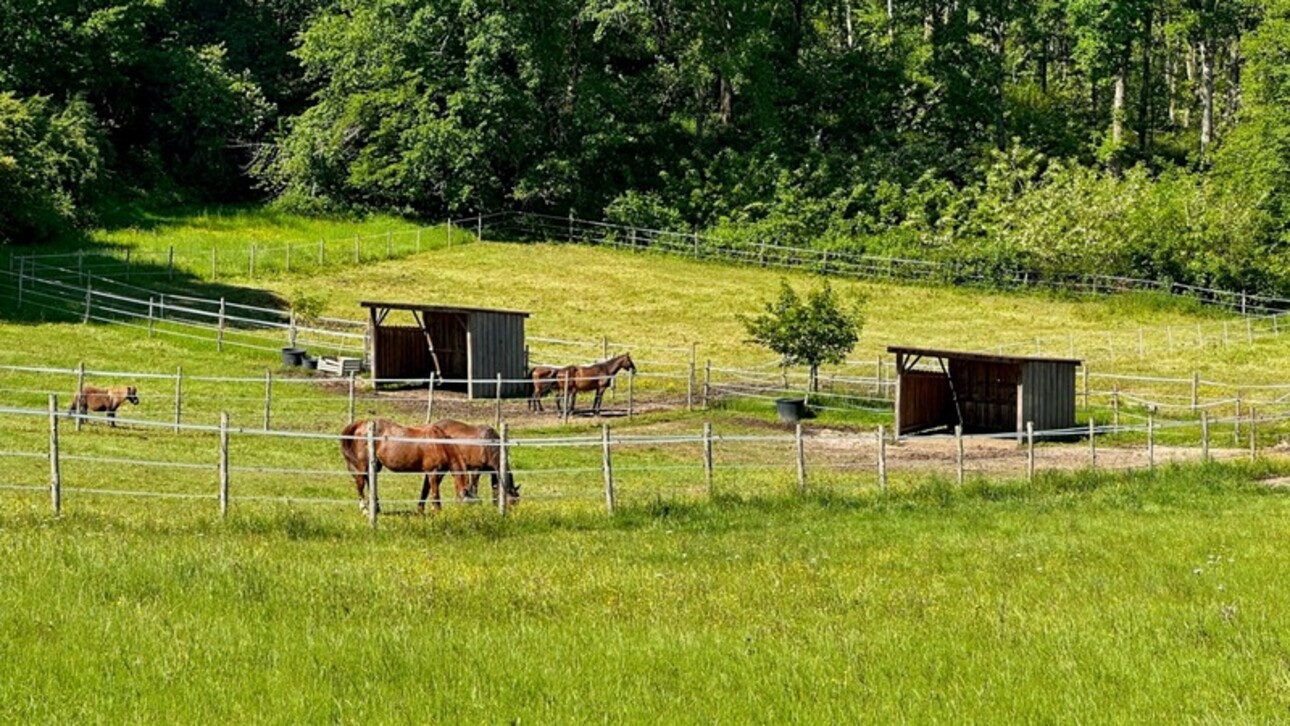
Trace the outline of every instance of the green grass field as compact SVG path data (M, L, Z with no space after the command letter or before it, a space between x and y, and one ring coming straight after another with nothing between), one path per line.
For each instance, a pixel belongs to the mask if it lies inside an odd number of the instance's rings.
M949 470L915 459L893 469L889 490L880 491L869 451L838 446L837 432L870 431L886 414L827 414L810 426L808 493L798 494L789 443L720 443L712 492L704 484L698 446L622 446L614 452L620 510L604 514L599 447L516 448L526 500L505 520L487 506L455 507L425 518L407 514L418 483L409 477L382 477L387 513L374 533L359 514L333 441L240 435L233 438L232 512L221 521L215 500L217 438L209 432L62 423L64 516L51 518L46 491L0 490L0 722L249 721L257 722L914 721L1279 721L1290 708L1290 617L1283 606L1290 499L1268 481L1290 473L1278 447L1285 432L1270 423L1258 429L1265 456L1257 463L1163 466L1154 472L1046 471L1047 464L1083 445L1045 444L1037 482L1025 483L1016 449L1005 472L981 458L961 490ZM362 265L220 277L218 289L288 300L303 290L322 296L327 314L357 318L360 298L399 298L529 309L531 335L638 345L642 368L675 369L691 341L718 366L748 366L769 356L744 342L736 317L775 292L779 272L563 245L453 244L427 234L423 253ZM1214 330L1237 319L1151 295L1085 299L837 281L870 297L858 360L874 359L890 343L978 347L1105 336L1136 342L1138 328L1177 334L1173 351L1098 359L1108 370L1248 382L1281 382L1290 348L1278 334L1214 345ZM122 327L49 318L0 296L0 364L53 366L218 376L282 375L274 355ZM244 211L164 216L96 235L96 241L145 249L180 240L232 248L251 236L267 245L354 235L355 225ZM695 434L706 420L724 434L783 435L766 403L741 399L691 413L660 407L613 426L620 434ZM277 384L273 427L334 433L347 416L344 388ZM47 420L0 415L5 428L0 457L0 486L46 484ZM208 424L229 410L236 426L260 427L263 385L186 381L184 421ZM0 406L44 407L47 393L73 390L71 377L0 371ZM518 402L506 410L524 438L596 434L599 421L522 417ZM360 397L357 413L419 419L424 391ZM122 414L168 421L171 381L145 378L141 406ZM489 406L441 402L439 413L489 421ZM1243 456L1230 426L1215 431L1225 459ZM1194 445L1194 431L1168 428L1161 445ZM184 469L94 461L113 457L190 465ZM1180 339L1199 323L1212 340L1203 350ZM542 354L594 357L599 351L550 345ZM1102 445L1142 449L1142 436L1122 434ZM377 219L360 223L365 235L397 222ZM267 472L272 467L318 470L314 475ZM216 286L195 277L184 283L205 291Z

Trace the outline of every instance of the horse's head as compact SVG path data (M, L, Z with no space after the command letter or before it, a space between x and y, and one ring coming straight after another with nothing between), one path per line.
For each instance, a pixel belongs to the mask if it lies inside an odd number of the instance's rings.
M136 386L128 386L126 389L126 393L125 400L136 406L139 405L139 400Z
M504 478L504 482L506 491L508 505L512 506L518 504L520 500L520 486L515 483L512 472L507 472Z
M636 368L631 358L630 353L624 353L620 358L619 370L626 370L632 373L636 373Z

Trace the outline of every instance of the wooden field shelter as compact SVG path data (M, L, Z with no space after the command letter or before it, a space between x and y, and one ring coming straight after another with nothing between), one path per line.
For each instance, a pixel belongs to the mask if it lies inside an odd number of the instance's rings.
M1016 433L1019 438L1024 434L1027 422L1033 423L1035 432L1074 428L1076 424L1076 368L1083 363L1076 359L1012 356L893 346L887 349L896 356L895 430L898 436L963 427L964 433Z
M502 376L501 397L528 396L525 327L528 312L440 305L363 301L360 305L369 311L370 374L374 383L427 381L433 372L437 388L465 392L469 398L493 398L498 395L497 375ZM392 311L410 312L413 324L391 325L386 319Z

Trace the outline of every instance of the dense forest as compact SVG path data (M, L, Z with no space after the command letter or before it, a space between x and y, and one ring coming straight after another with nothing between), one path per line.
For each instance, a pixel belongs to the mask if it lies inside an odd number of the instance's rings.
M314 0L0 0L0 239L12 244L44 241L93 222L97 210L130 195L155 200L262 201L315 213L391 210L434 219L446 213L530 209L674 229L703 229L734 242L761 239L913 257L960 259L982 270L1020 266L1039 274L1118 273L1253 290L1290 290L1290 0Z

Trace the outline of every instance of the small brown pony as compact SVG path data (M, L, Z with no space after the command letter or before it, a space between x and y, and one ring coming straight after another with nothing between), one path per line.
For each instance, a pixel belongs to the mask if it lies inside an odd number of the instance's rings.
M578 392L595 390L595 397L592 410L594 415L599 415L604 392L612 383L614 378L620 371L625 370L635 373L636 368L629 354L625 353L594 364L582 366L570 366L559 370L557 377L557 386L566 411L572 413L575 409L576 397Z
M496 504L499 493L501 462L500 436L491 426L475 426L451 419L444 419L434 423L448 439L465 439L468 443L453 445L455 455L453 465L454 470L466 472L469 480L467 496L472 499L477 498L478 482L481 474L491 474L492 500ZM512 473L508 470L505 477L505 487L509 505L517 504L520 496L519 486L515 484ZM422 501L427 496L423 490Z
M531 370L532 390L528 405L529 410L540 412L544 410L541 399L548 393L556 388L559 374L562 368L547 366L536 366ZM557 397L557 408L561 403Z
M68 411L69 415L78 414L84 417L90 411L98 412L105 411L112 427L115 427L116 412L126 401L134 405L140 405L136 386L103 388L84 386L80 392L73 395L71 404Z
M467 481L463 472L453 466L453 452L449 445L441 442L448 437L435 425L404 427L388 419L356 420L343 428L340 447L349 471L355 480L360 509L366 512L368 505L365 495L368 479L369 454L366 439L369 427L373 427L372 434L375 439L377 470L386 469L396 472L422 472L426 475L423 481L423 491L418 510L423 513L427 490L433 489L435 510L440 509L439 484L443 475L454 471L457 498L460 502L467 493ZM425 441L409 441L405 439L425 439ZM387 437L400 440L383 440Z

